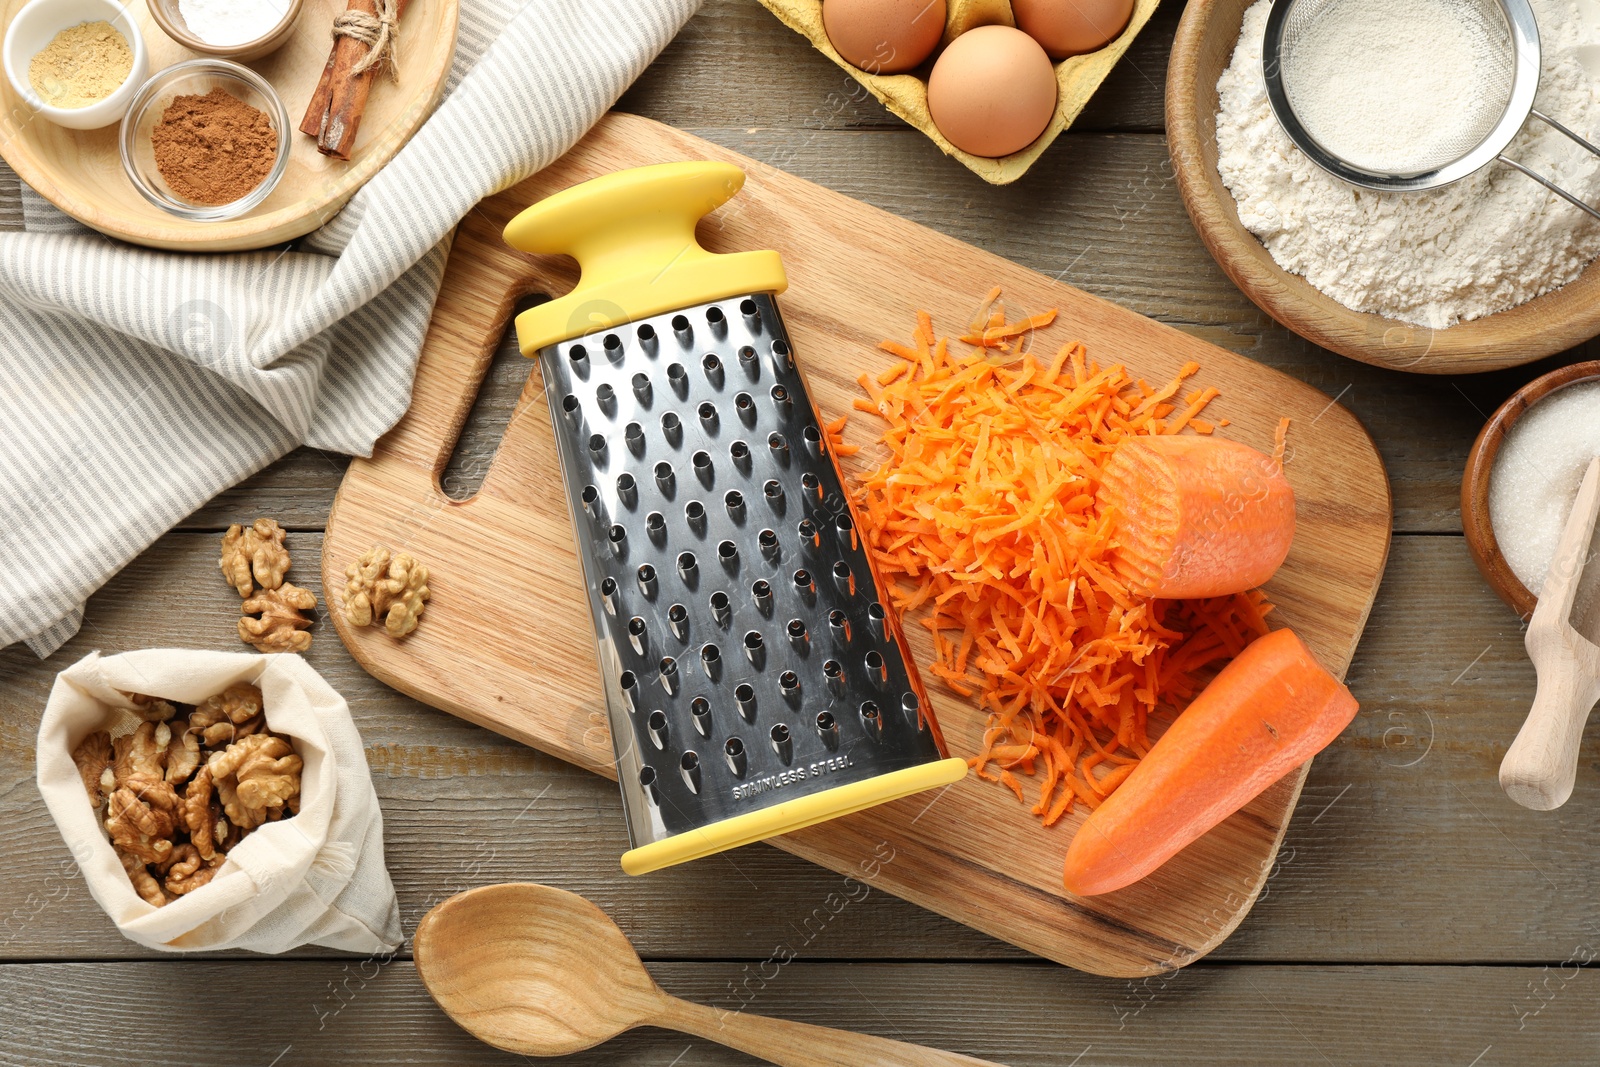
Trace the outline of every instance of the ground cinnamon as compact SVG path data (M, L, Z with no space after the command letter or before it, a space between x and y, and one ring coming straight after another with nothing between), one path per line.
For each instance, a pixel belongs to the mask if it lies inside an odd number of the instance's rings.
M276 162L279 140L267 114L219 88L213 88L207 95L178 95L168 106L151 134L156 166L173 193L186 201L214 207L242 199L266 179Z

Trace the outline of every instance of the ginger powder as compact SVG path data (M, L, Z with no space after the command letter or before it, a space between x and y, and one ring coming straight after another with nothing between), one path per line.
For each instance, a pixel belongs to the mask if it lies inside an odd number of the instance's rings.
M41 100L49 106L70 109L87 107L111 95L126 81L133 67L133 54L126 39L108 22L101 20L82 23L62 30L47 47L35 55L29 64L29 81Z

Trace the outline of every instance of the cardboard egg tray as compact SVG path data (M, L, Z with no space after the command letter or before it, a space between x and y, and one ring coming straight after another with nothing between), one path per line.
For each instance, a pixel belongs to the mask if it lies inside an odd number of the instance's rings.
M1056 111L1044 132L1024 150L996 159L978 156L957 149L938 130L928 109L926 75L932 60L913 73L877 75L859 69L842 58L830 43L823 25L822 0L760 0L786 25L808 38L813 45L869 91L890 110L929 137L939 148L991 184L1008 184L1020 178L1062 131L1070 126L1157 8L1159 0L1137 0L1129 23L1120 36L1096 52L1076 56L1054 63L1059 90ZM946 30L940 47L974 26L998 23L1014 25L1008 0L947 0Z

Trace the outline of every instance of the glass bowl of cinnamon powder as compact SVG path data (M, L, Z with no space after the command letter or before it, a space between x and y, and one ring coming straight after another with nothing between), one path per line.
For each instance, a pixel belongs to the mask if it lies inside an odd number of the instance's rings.
M286 171L291 145L290 119L278 94L263 78L241 64L219 59L196 59L169 67L152 76L137 92L120 130L121 159L130 181L149 202L177 216L194 221L215 221L241 217L265 201Z

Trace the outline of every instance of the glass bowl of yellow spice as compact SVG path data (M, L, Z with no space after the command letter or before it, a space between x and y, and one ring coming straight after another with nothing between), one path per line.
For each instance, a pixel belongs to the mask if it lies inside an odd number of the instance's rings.
M286 171L291 148L289 115L280 97L267 81L247 67L222 59L195 59L169 67L154 75L139 89L123 121L119 138L120 156L131 183L151 203L179 217L194 221L215 221L240 217L265 201Z
M148 60L144 40L130 11L115 0L33 0L18 11L7 28L0 51L8 78L14 89L39 116L67 128L92 131L115 123L123 117L147 74Z

